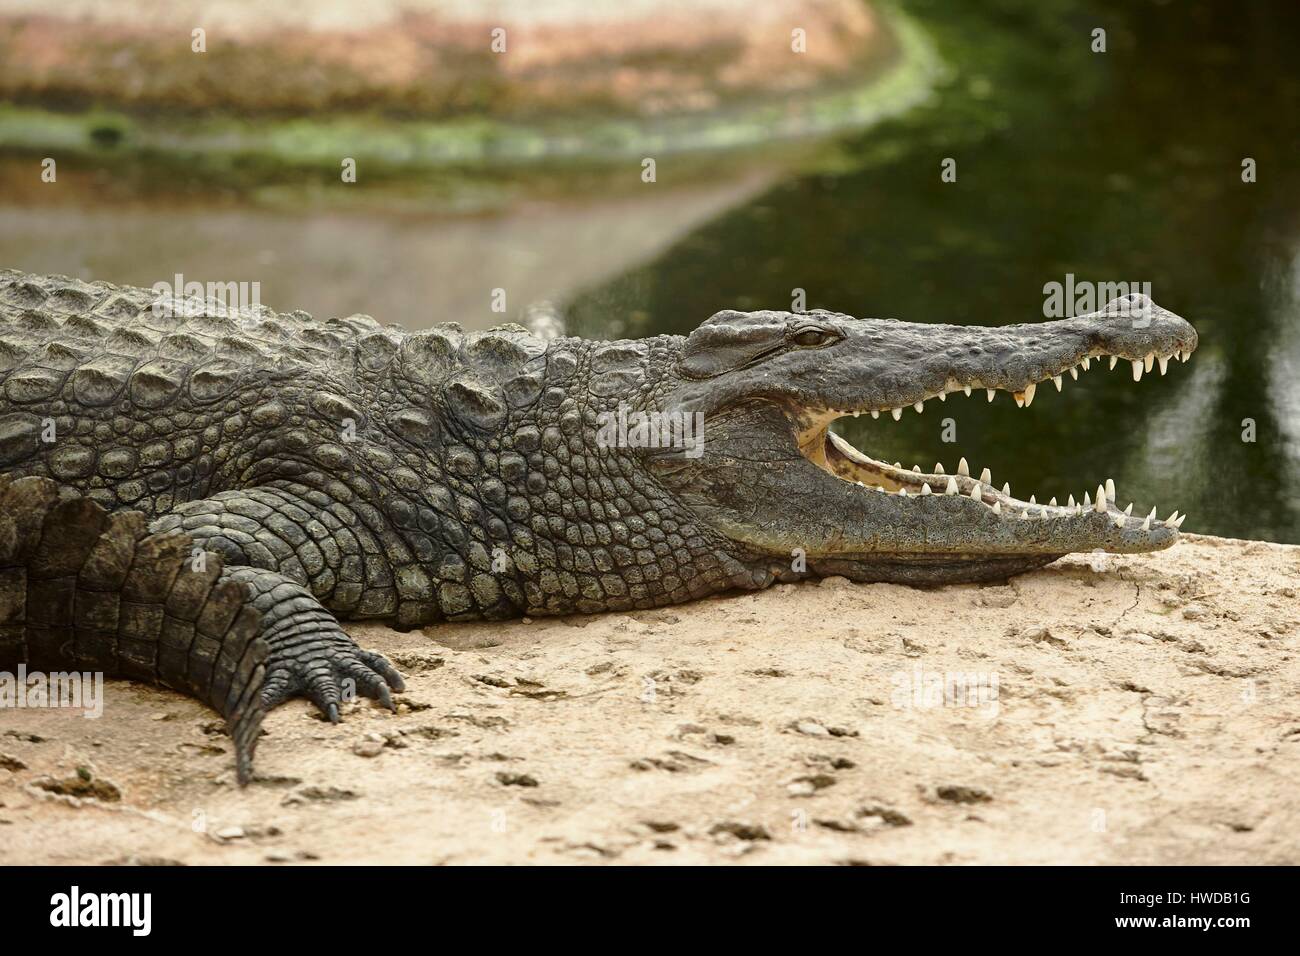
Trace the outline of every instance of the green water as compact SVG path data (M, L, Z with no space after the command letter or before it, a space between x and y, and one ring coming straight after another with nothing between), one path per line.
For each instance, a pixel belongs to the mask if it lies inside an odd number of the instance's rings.
M1002 324L1043 319L1044 283L1065 280L1149 282L1155 301L1193 321L1202 342L1192 361L1135 384L1126 365L1111 373L1094 368L1058 395L1049 384L1026 411L1003 395L993 405L957 396L901 420L843 421L845 437L881 458L953 468L961 454L1022 497L1079 496L1113 476L1123 505L1188 513L1187 531L1300 543L1300 95L1300 3L961 3L918 0L903 5L930 30L955 73L931 106L845 142L818 172L793 178L697 230L654 261L580 297L569 311L576 329L596 333L615 316L638 334L687 330L720 308L789 308L792 288L806 289L808 305L861 315L964 324ZM1107 29L1107 53L1089 50L1093 28ZM957 159L957 182L939 181L944 157ZM956 421L957 445L941 441L945 416ZM1256 160L1258 182L1242 183L1244 157Z

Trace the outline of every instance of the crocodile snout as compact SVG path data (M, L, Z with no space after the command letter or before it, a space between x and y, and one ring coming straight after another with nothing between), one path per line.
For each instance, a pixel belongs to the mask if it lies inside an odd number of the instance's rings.
M1163 373L1170 358L1175 356L1184 361L1198 346L1198 336L1192 325L1180 316L1159 306L1147 296L1136 293L1111 301L1104 309L1078 319L1090 323L1094 330L1095 349L1115 359L1128 359L1132 364L1135 381L1158 362Z

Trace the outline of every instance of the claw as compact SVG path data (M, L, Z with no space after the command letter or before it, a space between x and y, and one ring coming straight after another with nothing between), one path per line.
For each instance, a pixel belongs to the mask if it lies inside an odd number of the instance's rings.
M384 677L364 663L354 663L348 667L348 674L355 683L358 694L375 700L392 712L396 712L396 706L392 699L389 686Z
M404 681L400 674L383 655L372 651L362 651L359 656L363 662L373 670L379 673L391 689L399 693L406 691Z

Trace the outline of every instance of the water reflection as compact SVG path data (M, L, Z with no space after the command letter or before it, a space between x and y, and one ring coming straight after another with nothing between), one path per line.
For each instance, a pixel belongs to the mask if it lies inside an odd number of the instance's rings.
M100 202L91 185L67 182L73 174L61 174L60 187L34 186L8 202L0 201L0 262L6 267L149 287L180 272L189 280L260 283L260 302L281 309L299 308L324 317L362 312L415 330L454 319L469 328L486 328L514 317L530 303L568 297L576 290L652 258L684 233L769 186L776 170L752 169L726 180L641 191L575 190L561 197L514 202L488 213L449 216L446 211L404 210L388 206L267 208L240 203L176 202L156 197L125 202ZM0 162L0 181L35 181L36 160L23 157ZM79 189L78 201L49 204L41 190ZM506 314L492 311L492 291L506 289Z

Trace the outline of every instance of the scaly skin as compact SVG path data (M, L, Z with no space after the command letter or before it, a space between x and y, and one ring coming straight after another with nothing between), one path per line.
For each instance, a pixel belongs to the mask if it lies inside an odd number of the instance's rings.
M1162 310L1138 328L1111 311L1057 323L996 329L919 326L823 313L720 313L691 335L628 341L538 340L516 325L466 335L453 323L413 335L363 316L325 321L258 308L228 315L213 303L163 302L146 290L0 271L0 641L0 665L95 670L163 683L213 704L232 726L240 781L247 781L261 715L290 695L308 695L334 720L350 688L388 704L402 680L383 658L354 646L338 619L381 619L405 629L437 622L647 608L818 573L922 584L1003 577L1081 549L1149 550L1173 543L1176 527L1124 525L1116 510L1020 519L1018 501L960 478L961 496L904 497L887 493L939 478L892 470L826 435L828 422L848 411L886 410L968 384L1017 392L1088 355L1190 352L1196 344L1190 325ZM705 425L701 448L609 447L601 427L622 411L701 415ZM104 572L101 553L114 555L115 575Z

